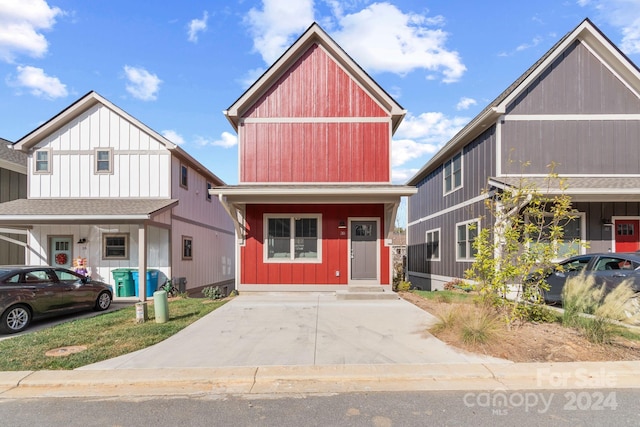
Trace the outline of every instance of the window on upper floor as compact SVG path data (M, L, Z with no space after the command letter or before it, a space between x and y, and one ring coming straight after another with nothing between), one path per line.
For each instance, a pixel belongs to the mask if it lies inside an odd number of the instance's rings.
M51 163L51 149L39 149L34 152L34 160L35 162L34 173L39 174L48 174L52 172Z
M95 150L94 156L95 158L95 174L109 174L113 173L112 165L113 163L113 150L110 148L100 148Z
M439 246L440 238L440 229L434 229L426 232L426 259L429 260L440 261L440 250Z
M129 255L129 235L125 233L126 234L103 234L103 259L128 259Z
M457 247L456 254L456 261L474 261L477 251L473 246L473 244L479 232L480 224L479 220L475 219L473 220L456 224L456 243Z
M444 166L444 194L449 193L461 187L462 187L462 153L460 152L447 161Z
M192 260L193 258L193 238L190 236L182 236L182 259L185 260Z
M180 168L180 186L186 189L188 189L188 167L185 165L181 165Z
M291 215L274 214L265 216L265 233L267 240L264 246L265 256L265 262L321 262L321 216L305 214Z
M211 201L212 199L212 197L209 191L213 186L212 185L210 182L207 182L206 185L206 199L207 201Z

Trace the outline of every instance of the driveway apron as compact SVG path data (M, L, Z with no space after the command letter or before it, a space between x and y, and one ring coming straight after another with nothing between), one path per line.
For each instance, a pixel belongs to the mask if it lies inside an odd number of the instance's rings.
M274 293L245 293L166 340L148 348L116 358L86 366L79 369L138 369L238 366L299 365L463 363L510 363L507 361L460 351L445 344L428 333L427 329L437 321L435 317L404 300L337 300L334 293Z

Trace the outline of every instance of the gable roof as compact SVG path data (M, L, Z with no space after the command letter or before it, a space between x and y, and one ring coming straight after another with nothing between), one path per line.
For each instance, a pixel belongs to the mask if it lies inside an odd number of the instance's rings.
M27 171L27 156L23 153L12 148L12 143L4 138L0 138L0 168L11 170L15 172L21 173L26 175Z
M505 113L507 106L526 90L554 61L576 41L580 41L587 46L622 79L624 84L640 98L640 71L636 65L587 18L563 37L547 52L515 81L509 86L450 140L408 181L406 185L416 185L428 174L438 167L444 161L495 123L499 117Z
M179 146L146 125L94 91L90 91L72 104L50 119L20 139L14 144L14 148L23 152L28 152L39 143L42 139L56 131L81 114L97 104L101 104L124 118L131 123L156 139L170 151L190 166L210 179L214 185L224 185L224 182Z
M262 75L258 80L251 85L228 109L223 112L236 131L238 130L239 120L244 113L271 88L274 83L314 44L320 45L355 81L391 115L392 121L392 132L396 130L407 112L353 60L315 21Z

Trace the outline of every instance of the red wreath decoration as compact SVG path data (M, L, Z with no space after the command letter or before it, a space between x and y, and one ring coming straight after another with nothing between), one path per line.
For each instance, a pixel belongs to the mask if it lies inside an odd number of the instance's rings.
M64 253L59 253L55 256L55 260L57 264L62 265L66 264L68 260L68 258L66 254Z

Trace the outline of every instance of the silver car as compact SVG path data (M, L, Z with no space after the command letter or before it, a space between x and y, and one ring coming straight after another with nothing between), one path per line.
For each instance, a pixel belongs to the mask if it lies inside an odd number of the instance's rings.
M96 281L67 269L47 266L0 266L0 333L16 333L26 329L33 319L66 314L73 311L92 309L99 311L106 310L110 306L113 296L111 287L104 283Z
M568 279L583 273L594 277L597 286L605 285L609 291L626 280L630 280L631 285L636 292L640 292L640 253L596 253L575 256L558 263L558 268L544 279L551 289L543 294L546 302L561 302L563 287Z

